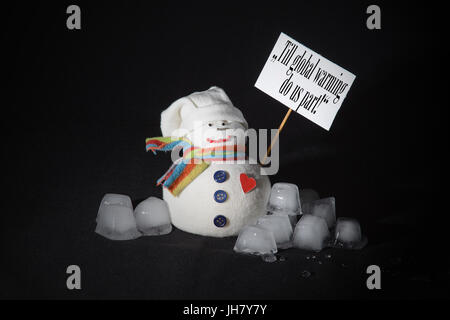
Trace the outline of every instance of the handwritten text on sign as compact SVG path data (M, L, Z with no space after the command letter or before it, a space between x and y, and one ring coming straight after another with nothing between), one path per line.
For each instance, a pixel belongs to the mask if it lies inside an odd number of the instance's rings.
M353 74L342 68L284 34L281 33L255 85L259 89L282 103L325 129L329 130L335 117L355 78Z

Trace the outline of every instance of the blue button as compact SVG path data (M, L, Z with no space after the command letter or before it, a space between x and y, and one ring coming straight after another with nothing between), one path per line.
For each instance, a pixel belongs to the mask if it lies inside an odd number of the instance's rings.
M225 226L227 222L227 218L226 217L222 215L219 215L214 218L214 225L219 228L221 228Z
M214 180L218 183L222 183L226 181L227 177L227 172L223 171L224 170L219 170L214 173Z
M216 202L221 203L223 203L227 198L227 193L225 191L221 190L217 190L214 194L214 198Z

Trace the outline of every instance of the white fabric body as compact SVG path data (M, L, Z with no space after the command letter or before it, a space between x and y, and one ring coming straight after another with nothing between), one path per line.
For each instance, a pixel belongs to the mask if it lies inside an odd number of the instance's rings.
M163 197L169 207L172 224L176 227L184 231L204 236L221 237L238 235L241 228L248 224L255 224L258 218L266 214L266 205L270 194L271 186L268 176L260 176L260 167L256 164L221 164L213 163L195 179L175 198L165 187L163 191ZM256 188L245 194L242 189L240 179L241 172L256 179ZM218 183L214 180L214 173L218 170L225 170L228 176L226 182ZM215 201L214 194L218 189L227 192L227 200L221 204ZM214 219L218 214L227 217L227 224L220 228L215 226Z

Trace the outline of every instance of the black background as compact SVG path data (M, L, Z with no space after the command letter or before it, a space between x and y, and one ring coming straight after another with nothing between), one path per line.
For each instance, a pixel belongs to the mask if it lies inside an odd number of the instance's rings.
M415 6L410 3L381 4L382 30L367 30L366 25L368 2L307 1L255 3L155 4L149 2L76 2L82 10L82 30L66 29L66 9L70 2L24 3L3 7L2 37L6 83L2 99L3 175L4 189L1 218L1 298L275 299L368 298L424 298L449 296L449 271L444 227L448 214L447 199L439 183L445 180L446 122L446 89L435 67L442 67L437 56L445 39L438 34L444 21L438 15L443 9L431 4ZM281 253L287 261L269 264L255 258L235 254L232 250L235 238L219 239L196 236L175 229L171 234L159 237L144 237L133 241L113 242L94 234L96 213L102 196L108 192L129 194L135 204L149 196L162 196L154 181L170 166L170 155L145 153L145 138L160 135L160 113L173 101L194 91L205 90L214 84L224 88L234 104L240 108L252 128L277 128L288 109L253 86L280 32L285 33L356 75L356 79L329 132L297 114L292 114L280 138L280 171L270 180L296 183L301 188L315 188L323 197L334 195L337 200L337 215L358 218L370 242L362 251L327 250L316 255L300 250L291 249ZM366 287L366 267L372 264L380 265L382 272L382 291L369 291ZM66 267L73 263L82 268L82 291L66 290ZM307 279L301 277L302 270L309 270L313 275Z

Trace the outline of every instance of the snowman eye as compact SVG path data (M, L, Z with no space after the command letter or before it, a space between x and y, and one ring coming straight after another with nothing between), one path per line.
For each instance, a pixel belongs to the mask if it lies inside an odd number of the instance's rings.
M208 123L208 126L211 127L212 127L213 124L212 123Z
M224 122L222 122L222 126L225 126L227 124Z

